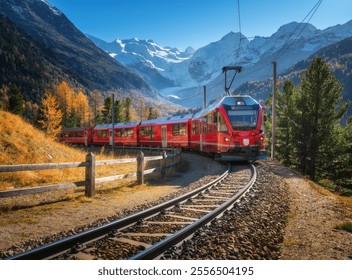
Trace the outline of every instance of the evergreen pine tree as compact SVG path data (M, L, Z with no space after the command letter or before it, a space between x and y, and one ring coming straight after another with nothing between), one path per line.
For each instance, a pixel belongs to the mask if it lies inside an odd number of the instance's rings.
M11 113L21 116L23 115L25 108L25 103L22 95L17 85L13 84L10 87L9 97L9 101L8 108Z
M118 98L115 102L114 107L114 113L115 123L119 123L124 121L124 119L122 115L122 109L121 102Z
M124 103L125 115L125 120L126 122L130 122L131 120L131 111L130 113L132 103L131 99L128 97L127 97Z
M294 160L293 157L294 150L293 149L293 137L292 133L293 125L292 121L295 117L296 110L295 105L295 87L292 81L286 81L283 86L283 93L277 93L278 104L276 112L277 112L276 142L277 146L277 158L281 161L286 165L292 165Z
M326 169L326 162L333 152L335 146L334 137L336 130L336 126L347 109L347 103L339 107L339 102L342 97L342 85L330 72L329 66L320 58L315 58L310 66L304 74L301 81L300 88L296 105L299 112L296 117L294 131L294 142L300 158L300 167L304 174L308 174L312 179L316 179L318 174L323 174Z
M105 123L111 123L112 121L112 98L109 96L105 98L104 103L103 109L102 111L103 115L103 119Z

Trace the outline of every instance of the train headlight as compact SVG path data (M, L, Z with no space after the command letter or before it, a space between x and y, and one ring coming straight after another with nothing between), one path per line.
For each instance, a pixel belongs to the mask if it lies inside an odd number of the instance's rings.
M224 138L224 142L230 142L230 138L226 137Z

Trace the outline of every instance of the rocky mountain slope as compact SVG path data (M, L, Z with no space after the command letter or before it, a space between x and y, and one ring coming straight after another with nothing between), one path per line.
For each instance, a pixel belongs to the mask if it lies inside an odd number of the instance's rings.
M0 15L6 16L13 24L17 28L26 34L42 52L46 60L61 72L68 76L86 89L91 90L97 89L103 92L114 91L119 95L130 96L137 99L141 96L160 102L166 102L158 91L149 86L143 79L112 58L104 51L100 49L71 23L64 14L44 0L2 0L0 3ZM56 82L51 80L49 83Z

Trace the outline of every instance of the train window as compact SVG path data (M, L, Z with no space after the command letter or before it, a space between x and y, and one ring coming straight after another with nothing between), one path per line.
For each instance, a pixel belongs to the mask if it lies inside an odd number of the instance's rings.
M242 130L250 130L255 129L257 124L258 118L258 110L246 109L248 110L229 110L228 113L229 118L233 129Z
M141 136L150 137L150 139L153 139L153 127L149 126L150 127L142 127L140 130L139 135Z
M172 127L172 132L173 136L186 136L186 125L182 123L180 124L173 124Z
M132 137L133 135L133 129L127 128L123 128L121 129L116 129L115 132L115 136L118 137Z
M228 129L224 119L220 114L219 116L219 124L218 122L219 127L218 131L224 133L228 133Z
M207 134L208 132L208 128L207 123L203 123L203 134Z
M133 135L133 129L123 129L123 136L126 137L132 137Z
M206 132L204 130L204 133L207 133L209 134L213 132L213 127L214 125L212 113L211 113L207 115L206 116L207 130Z
M140 128L139 133L140 136L147 136L147 127L142 127L144 128Z
M123 129L116 129L115 132L115 137L122 137L123 135Z
M102 138L107 136L107 131L105 130L98 130L97 133L97 137L98 137Z
M199 126L197 122L192 122L192 134L195 135L199 134Z

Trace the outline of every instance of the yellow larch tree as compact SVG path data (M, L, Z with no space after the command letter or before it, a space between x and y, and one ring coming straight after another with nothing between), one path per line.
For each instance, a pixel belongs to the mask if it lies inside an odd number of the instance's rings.
M76 103L75 101L76 109L76 113L78 117L78 125L80 126L84 126L89 125L89 122L90 110L87 96L81 91L83 90L79 90L76 97Z
M55 139L56 135L60 132L61 128L62 128L61 125L63 114L59 107L58 102L56 98L51 91L47 90L44 96L41 101L42 105L41 108L41 119L38 121L42 129L50 138Z

